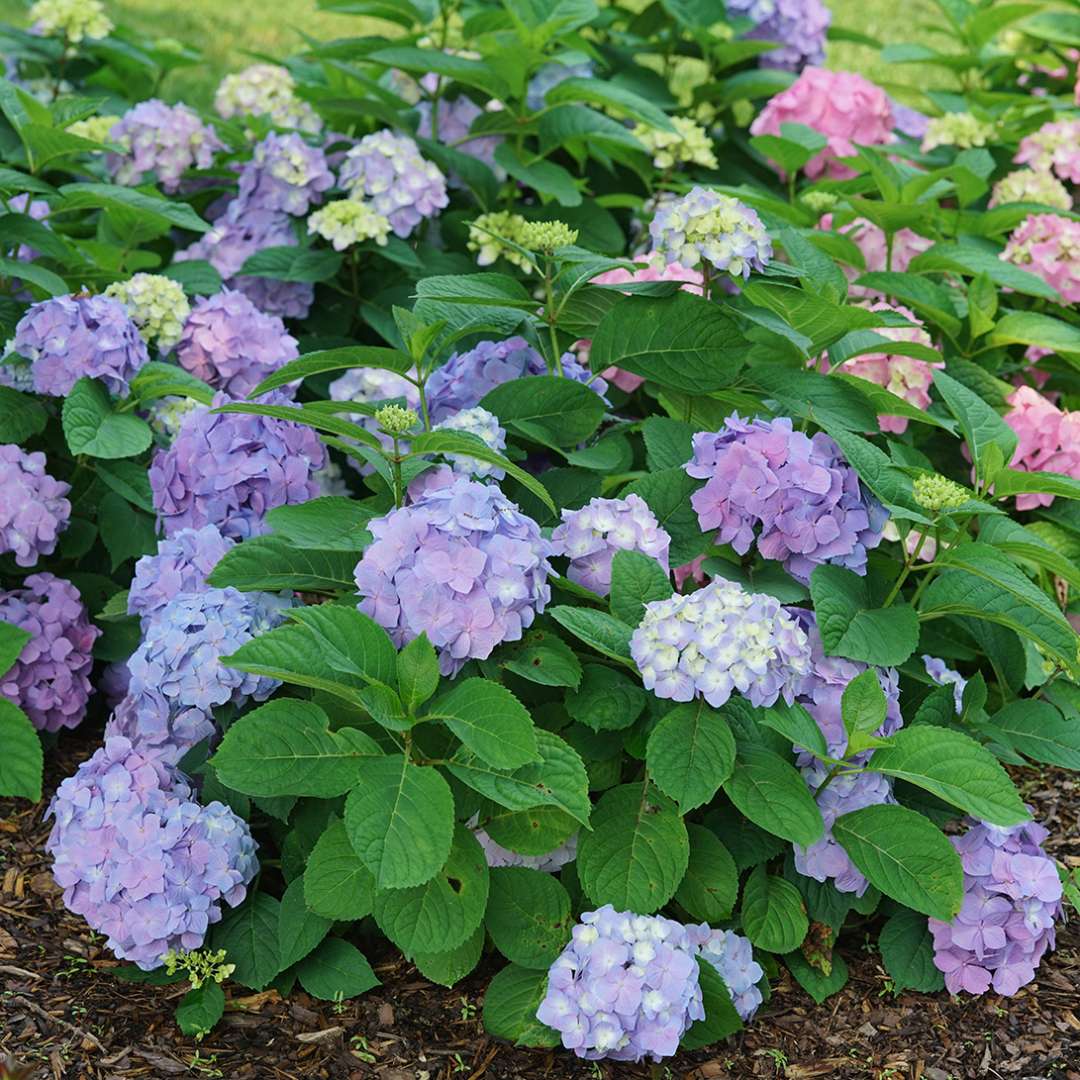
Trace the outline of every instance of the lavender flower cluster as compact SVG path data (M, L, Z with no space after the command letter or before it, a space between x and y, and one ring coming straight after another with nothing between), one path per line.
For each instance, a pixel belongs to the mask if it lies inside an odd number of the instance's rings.
M518 640L551 597L548 584L550 544L544 540L536 523L525 515L496 488L460 476L447 485L427 492L417 501L370 522L368 527L375 538L356 567L356 586L362 598L358 608L388 630L399 648L424 631L439 653L440 670L447 675L455 674L468 658L485 659L500 642Z
M864 575L868 550L879 544L888 513L870 493L863 491L856 473L847 463L835 441L821 432L811 437L794 430L790 418L744 421L734 413L719 432L696 434L693 440L693 458L684 468L691 477L709 481L691 499L702 531L717 530L717 543L730 543L738 554L745 554L754 542L755 527L760 527L756 548L764 558L778 560L792 576L805 583L816 565L832 562Z
M110 297L78 294L51 298L32 305L17 323L13 345L15 351L30 360L33 388L36 393L64 398L82 376L101 379L111 394L122 397L128 394L130 381L150 357L138 328L121 302Z
M55 549L60 533L67 528L72 506L66 496L70 490L70 485L55 479L45 471L46 459L42 452L27 452L13 444L0 444L0 553L12 553L18 566L33 567L42 555L51 555Z
M671 537L659 524L647 503L635 493L621 499L592 498L587 505L576 510L562 510L562 522L552 533L553 553L570 559L567 578L602 596L607 596L611 589L612 567L615 552L621 550L639 552L657 561L666 574L669 569L668 553Z
M713 707L721 707L736 690L758 707L771 706L782 696L790 705L801 682L810 671L811 653L807 634L771 595L748 593L732 582L716 578L707 586L688 595L647 603L644 616L631 638L631 654L642 675L644 686L660 698L688 702L699 694Z
M467 352L454 354L429 377L426 387L429 412L432 422L437 424L459 411L475 407L488 392L505 382L529 376L549 374L545 359L521 337L513 337L500 342L483 341ZM607 383L584 368L571 352L561 356L562 375L588 386L603 398L606 393Z
M0 619L26 631L31 635L11 668L0 674L0 695L22 709L37 729L47 731L76 727L85 717L88 700L93 691L88 677L93 663L91 650L101 631L91 624L78 589L72 584L49 573L39 573L26 577L21 588L0 592Z
M993 987L994 991L1009 997L1033 980L1042 956L1055 945L1054 922L1062 916L1062 885L1054 862L1041 847L1049 832L1033 821L1006 829L969 819L969 832L950 839L959 854L964 870L965 897L959 913L950 923L930 918L929 925L934 943L934 964L944 973L946 986L950 993L966 992L978 995Z
M266 511L278 506L308 501L320 492L312 475L326 465L326 450L311 427L268 416L214 412L201 405L187 415L171 447L157 451L149 471L154 506L166 537L181 530L216 523L223 535L237 540L263 532ZM265 395L259 402L292 405L290 401L277 395ZM229 403L228 395L218 394L214 399L214 408Z
M831 20L831 11L819 0L725 0L728 16L743 15L756 24L744 37L778 43L777 47L761 56L760 63L764 66L799 71L805 64L820 65L825 59L826 36Z
M105 738L121 737L130 741L135 747L158 756L163 763L175 766L193 746L214 736L217 729L212 714L197 707L177 707L157 689L137 684L133 692L129 682L106 723Z
M239 180L237 201L244 211L259 210L302 216L321 202L323 193L333 186L334 179L322 150L309 144L297 133L278 134L271 132L254 146L251 158L242 168Z
M365 135L357 145L349 150L339 171L339 185L354 198L368 200L375 211L387 219L395 234L402 238L408 237L422 220L436 216L449 203L445 177L435 164L424 159L412 138L385 130Z
M110 131L110 140L127 148L127 155L109 154L107 165L116 182L127 185L136 185L142 182L144 174L153 173L166 192L174 193L179 189L182 175L191 168L207 169L212 165L215 153L225 148L212 125L205 124L193 110L184 104L169 105L156 98L141 102L128 111Z
M247 397L259 383L299 355L296 339L287 333L279 317L261 312L245 294L236 290L224 289L211 297L199 299L184 325L176 347L176 359L182 367L215 388L237 399Z
M764 998L758 985L764 977L764 970L753 958L753 947L749 939L738 934L732 930L710 930L707 926L690 927L698 941L698 958L710 963L721 976L730 994L737 1013L744 1022L750 1021Z
M210 925L220 920L222 903L238 906L257 870L256 847L246 824L221 802L199 807L186 780L153 751L134 747L127 739L113 737L59 787L47 813L55 820L46 848L54 860L53 874L63 889L67 909L84 917L92 928L108 936L107 945L118 958L131 960L146 971L157 967L168 950L200 948Z
M292 128L315 134L322 128L322 121L310 104L295 95L295 79L284 66L258 62L239 72L225 75L215 92L214 107L218 114L225 119L265 116L277 127Z
M496 416L483 408L476 407L462 410L449 416L434 426L436 430L443 430L463 432L479 438L489 449L502 452L506 447L506 433L499 423ZM455 453L445 455L453 472L470 476L477 479L502 480L506 472L497 465L488 463L466 454Z

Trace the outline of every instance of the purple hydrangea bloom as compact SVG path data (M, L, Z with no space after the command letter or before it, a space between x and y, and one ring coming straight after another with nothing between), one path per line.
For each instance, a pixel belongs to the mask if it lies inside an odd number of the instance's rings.
M21 588L0 593L0 619L26 631L31 635L13 666L0 676L0 694L23 710L38 730L52 731L76 727L84 719L89 696L93 692L88 675L93 665L92 648L101 631L91 624L79 592L71 583L48 573L39 573L26 577Z
M756 1012L763 999L763 995L758 985L764 977L764 971L753 957L753 946L749 940L732 930L713 929L704 926L688 928L699 937L698 958L710 963L721 976L730 994L737 1013L744 1022L748 1022Z
M560 1033L563 1045L581 1058L638 1062L647 1056L656 1062L675 1053L682 1036L694 1021L705 1018L694 935L686 926L662 916L640 916L607 906L583 914L572 932L572 939L550 968L546 994L537 1011L537 1019Z
M450 485L430 491L414 503L371 521L368 527L375 539L356 566L356 583L362 600L358 608L388 630L398 648L424 631L439 653L440 668L445 675L455 674L468 658L484 659L503 641L517 641L551 597L548 584L550 544L544 540L536 523L494 487L458 477Z
M176 358L181 366L213 387L237 398L245 398L263 380L299 355L296 339L287 333L280 317L262 313L243 292L226 289L212 296L198 300L185 323L176 350Z
M831 769L821 762L802 768L802 773L818 804L825 826L825 835L808 848L794 843L794 861L797 872L820 882L831 880L837 891L862 896L870 884L852 862L846 851L833 837L832 827L837 817L868 806L894 802L891 780L879 773L865 772L839 773L822 791L818 791Z
M118 958L130 960L146 971L158 967L168 949L197 949L203 944L209 925L221 919L221 903L238 906L257 870L256 846L245 823L220 802L200 807L183 775L166 765L156 751L134 747L126 738L112 738L59 787L47 813L56 821L46 846L53 859L53 873L69 910L84 917L93 929L107 935L107 945Z
M206 712L229 701L240 706L249 699L265 700L280 683L268 677L249 674L222 664L221 657L230 655L255 636L280 622L289 601L263 593L244 593L230 588L179 594L165 604L145 625L143 640L127 662L131 673L130 695L137 697L148 690L159 693L173 709L194 708Z
M199 708L173 705L158 689L142 686L135 692L126 693L113 711L106 725L105 738L120 737L126 738L137 748L156 753L165 764L177 764L192 747L215 734L216 730L212 714Z
M418 134L423 138L435 139L443 145L452 147L481 161L490 168L497 170L494 157L497 148L503 140L502 136L495 135L467 138L476 119L484 114L484 110L466 95L462 94L455 98L440 97L437 108L437 132L432 131L432 109L430 101L421 101L416 106L419 116ZM462 186L459 178L452 175L451 179L456 185Z
M644 616L631 638L631 652L646 687L660 698L688 702L699 694L713 707L721 707L736 690L758 707L772 706L781 695L790 705L801 682L810 670L811 652L806 633L774 597L746 592L737 584L715 577L710 584L688 595L647 603Z
M896 101L892 99L891 104L894 122L894 129L902 134L921 141L926 134L929 122L929 117L915 109Z
M143 556L136 563L128 597L128 613L140 616L144 624L156 615L172 600L182 593L192 593L207 589L206 578L221 559L235 544L233 540L223 536L215 524L208 524L198 529L181 529L168 538L158 542L156 554Z
M728 14L748 17L756 24L744 37L778 43L777 47L759 58L760 65L797 71L807 64L818 65L824 62L826 34L831 21L831 11L819 0L726 0Z
M676 263L685 268L695 268L704 262L734 278L748 278L752 270L762 271L772 257L772 245L765 227L755 211L733 197L696 185L687 195L658 206L649 228L654 259L669 264Z
M374 368L353 368L331 382L328 388L330 400L371 404L402 398L406 407L417 411L420 405L419 392L415 385L396 373ZM381 431L373 416L358 413L348 414L348 419L374 434L384 449L391 452L393 445L392 438ZM370 465L359 465L358 460L349 456L348 463L354 467L358 467L362 475L370 475L375 469Z
M1048 831L1033 821L1005 829L969 819L969 830L964 836L949 838L960 855L964 871L965 898L959 913L950 923L930 918L929 925L934 942L934 964L943 972L949 993L967 992L979 996L992 986L995 992L1009 997L1032 981L1044 953L1055 946L1054 922L1062 916L1062 885L1054 862L1041 847Z
M231 200L212 228L199 240L174 255L174 261L205 260L210 262L230 287L240 290L264 313L289 318L306 318L314 298L313 285L305 282L288 282L239 274L248 257L268 247L296 246L298 242L290 216L282 211L246 206L243 200L236 198Z
M477 816L468 823L484 852L488 867L524 867L554 874L565 865L575 860L577 848L577 832L568 838L565 842L549 852L541 855L524 855L502 846L492 839L485 830L477 827Z
M424 159L413 139L385 130L380 130L363 137L358 144L349 150L339 172L339 185L355 198L361 198L370 203L374 210L388 219L395 234L402 238L408 237L422 220L436 216L448 203L445 177L435 164Z
M562 510L562 524L554 529L551 539L555 547L554 554L566 556L570 560L567 577L601 596L607 596L611 588L612 565L615 552L621 550L636 551L655 559L666 573L669 569L668 554L670 536L659 524L646 502L635 493L621 499L592 498L587 505L576 510Z
M321 148L310 146L298 133L277 134L272 132L254 146L251 159L244 165L239 178L238 198L245 210L258 209L283 212L301 217L322 201L322 194L334 185L334 181Z
M490 449L501 452L506 449L506 433L499 423L497 417L483 408L477 407L457 412L434 425L434 429L462 432L476 436ZM481 479L502 480L506 472L497 465L488 463L466 454L445 454L452 471Z
M953 685L955 709L957 715L961 715L963 711L963 698L967 680L957 672L947 666L943 660L924 654L922 658L926 672L933 681L939 685Z
M484 341L465 353L456 353L432 373L426 384L429 412L432 422L437 424L458 411L475 407L488 392L503 383L522 377L549 374L545 359L519 335L500 342ZM560 357L564 376L587 385L602 397L607 393L607 383L584 367L571 352Z
M23 567L33 567L41 556L53 554L61 531L67 528L72 506L66 496L70 490L70 485L55 479L45 471L46 457L42 452L27 452L13 444L0 444L0 551L13 553L16 564Z
M149 471L154 504L164 535L173 537L179 530L216 524L223 535L237 540L265 531L264 519L267 511L278 506L305 502L319 494L313 475L327 463L325 448L311 427L268 416L212 412L210 407L200 406L189 412L170 448L157 450ZM264 395L260 402L292 406L292 402L278 395ZM214 399L214 408L230 403L227 395L218 393Z
M716 543L730 543L737 553L745 555L754 541L755 526L761 526L756 545L763 558L782 561L787 572L806 584L815 565L831 562L865 575L868 550L879 544L888 513L872 495L862 489L857 473L848 465L834 439L822 433L811 436L794 431L790 418L744 421L734 413L719 432L694 435L692 460L683 467L691 477L708 480L691 498L702 531L718 530Z
M47 201L40 199L31 199L30 193L21 193L7 200L8 212L26 214L35 221L44 221L51 212L51 207ZM39 252L35 249L26 244L19 244L16 253L16 258L21 261L32 261L38 257Z
M109 297L79 294L51 298L32 305L17 324L13 345L15 351L30 360L34 390L43 395L66 397L81 376L101 379L111 394L122 397L128 394L130 380L149 359L146 344L122 303Z
M124 156L108 154L107 165L117 183L128 185L140 184L146 172L153 172L166 192L173 193L178 190L182 175L190 168L206 169L212 166L215 152L226 149L211 125L204 124L193 110L184 104L168 105L158 99L148 99L131 108L111 130L109 136L112 141L127 147L128 153Z
M540 110L544 107L547 93L556 86L568 79L575 78L592 78L594 73L592 62L568 63L554 62L546 64L537 71L528 82L526 104L528 109L535 112Z
M842 718L841 703L842 695L850 681L867 670L868 664L826 654L814 614L806 609L790 608L790 612L803 628L809 641L811 660L809 672L798 688L796 700L808 710L823 734L830 756L844 759L854 764L864 764L872 750L854 755L847 755L848 736ZM899 702L899 675L895 668L876 668L878 679L886 698L887 706L885 723L872 734L881 738L888 737L903 725ZM796 756L800 767L811 767L819 760L807 750L801 749Z

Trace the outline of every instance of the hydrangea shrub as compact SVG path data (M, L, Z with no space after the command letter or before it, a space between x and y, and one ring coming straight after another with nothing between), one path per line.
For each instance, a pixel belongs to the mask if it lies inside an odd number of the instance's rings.
M164 75L192 55L153 47L95 3L41 0L9 47L8 251L0 391L0 793L40 798L42 755L76 723L104 740L53 795L48 853L66 904L139 971L187 972L192 987L179 1021L202 1032L224 1009L223 979L257 991L292 983L333 1001L378 983L360 948L378 931L430 980L453 985L484 961L500 968L484 997L490 1035L597 1060L657 1062L723 1040L754 1019L781 967L818 1000L843 983L837 950L880 930L881 962L897 989L1009 996L1038 978L1075 885L1058 874L1054 843L1017 791L1028 767L1079 768L1080 482L1080 241L1069 213L1080 172L1075 54L1035 67L1010 45L1000 6L947 4L937 67L979 74L978 91L893 98L865 75L822 67L830 12L816 0L651 6L648 30L693 61L658 74L641 49L641 17L621 7L506 5L478 0L470 42L455 21L425 26L414 4L393 4L406 41L365 39L362 79L340 62L340 42L226 75L208 112L157 97ZM1007 11L1051 51L1068 35L1050 3Z

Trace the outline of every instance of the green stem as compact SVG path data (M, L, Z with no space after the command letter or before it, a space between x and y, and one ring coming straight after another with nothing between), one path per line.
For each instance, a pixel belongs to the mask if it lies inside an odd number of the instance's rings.
M556 315L555 310L552 277L552 259L548 255L545 259L544 276L545 300L545 318L548 324L552 356L552 363L556 375L563 376L561 358L555 326Z
M393 437L393 454L390 460L393 482L395 507L400 508L403 504L404 495L401 464L403 459L400 453L398 435Z
M909 554L905 553L905 560L903 568L882 606L887 608L893 603L911 572L914 564L918 557L928 536L928 532L924 531L920 534L915 549Z

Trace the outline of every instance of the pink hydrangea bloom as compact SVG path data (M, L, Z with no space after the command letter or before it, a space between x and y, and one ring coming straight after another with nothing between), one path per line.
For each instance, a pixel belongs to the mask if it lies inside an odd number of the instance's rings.
M1046 471L1060 473L1080 479L1080 411L1062 411L1031 387L1021 386L1006 399L1012 407L1005 420L1018 436L1018 444L1011 463L1012 467L1027 471ZM1052 504L1054 496L1046 494L1019 494L1016 500L1017 509L1024 510Z
M780 135L782 123L799 123L809 126L827 138L827 147L809 161L804 168L807 176L812 179L822 175L838 179L848 178L856 174L836 159L856 155L856 144L879 145L893 141L893 114L890 99L884 91L861 76L850 72L836 72L808 66L791 86L769 100L749 129L753 135L769 134Z
M599 274L591 280L591 284L604 285L657 281L680 281L682 290L701 296L703 289L703 278L700 270L684 267L677 262L660 267L652 265L646 256L641 255L634 260L642 265L632 272L621 267ZM644 378L613 366L604 370L600 375L626 393L631 393L644 383ZM580 363L587 366L589 342L578 342Z
M887 241L884 231L866 219L858 218L836 230L855 242L864 257L865 271L849 266L842 267L849 281L853 281L863 273L886 271L905 272L913 259L933 246L933 241L905 228L894 233L891 264L888 258ZM852 297L883 297L881 293L868 287L852 285L849 291ZM818 228L827 231L833 229L833 215L827 214L821 218Z
M879 385L923 411L930 405L929 388L931 384L933 368L944 367L944 362L933 363L914 357L884 352L861 354L842 363L839 368L846 373L862 378ZM893 341L932 346L932 339L919 319L906 307L878 302L870 306L870 311L892 311L910 320L914 325L910 327L878 327L875 332ZM879 422L882 432L904 433L909 422L906 417L891 415L879 415Z
M1037 275L1059 292L1067 304L1080 303L1080 222L1051 214L1032 214L1025 218L1010 236L1001 257Z
M1050 170L1063 180L1080 183L1080 119L1063 119L1045 124L1035 132L1021 140L1017 154L1013 159L1015 163L1028 165L1037 170Z

